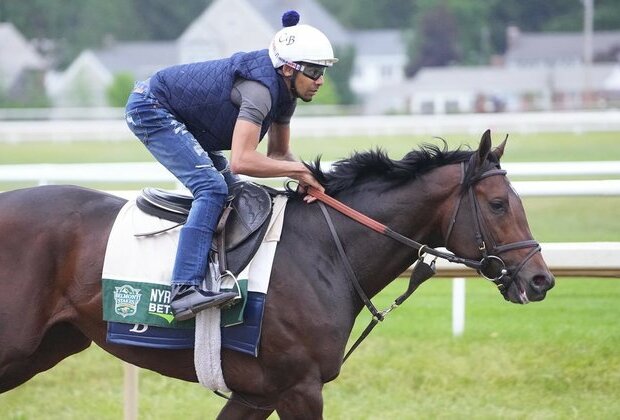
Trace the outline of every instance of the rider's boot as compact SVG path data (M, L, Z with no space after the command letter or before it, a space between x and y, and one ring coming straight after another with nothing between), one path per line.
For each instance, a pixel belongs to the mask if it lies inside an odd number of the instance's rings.
M179 284L172 284L170 304L174 317L176 321L183 321L195 317L198 312L211 307L220 307L229 303L239 295L234 292L217 292L199 289L201 288L195 285Z

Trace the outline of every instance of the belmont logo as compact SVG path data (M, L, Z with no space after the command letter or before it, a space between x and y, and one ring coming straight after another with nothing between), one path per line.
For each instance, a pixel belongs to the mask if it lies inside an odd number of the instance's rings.
M140 301L142 295L140 292L141 290L128 285L124 285L119 287L115 287L114 295L115 305L115 313L124 317L135 315L137 311L137 306Z

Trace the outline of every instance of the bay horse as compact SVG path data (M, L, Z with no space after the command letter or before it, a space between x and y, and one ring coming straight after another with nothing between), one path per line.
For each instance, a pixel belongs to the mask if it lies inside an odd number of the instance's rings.
M347 263L364 294L371 298L402 273L418 258L421 251L369 229L332 209L326 210L345 254L340 253L319 203L305 204L298 195L290 199L286 209L283 230L273 265L258 358L223 349L222 367L226 383L233 392L218 417L228 419L265 419L274 411L282 418L322 418L322 386L338 376L354 321L365 305L351 284ZM124 361L178 379L196 382L193 350L160 350L106 343L106 323L102 321L101 276L106 242L116 215L126 201L120 197L76 186L43 186L0 193L0 393L9 391L69 356L87 348L92 342ZM486 130L476 151L426 145L405 155L402 160L392 160L381 150L359 153L336 163L330 173L320 170L320 159L307 164L328 194L430 251L443 246L462 261L501 262L501 274L492 276L506 300L519 304L542 300L555 281L531 236L521 201L499 166L506 142L492 150L490 132ZM483 264L473 265L484 273Z

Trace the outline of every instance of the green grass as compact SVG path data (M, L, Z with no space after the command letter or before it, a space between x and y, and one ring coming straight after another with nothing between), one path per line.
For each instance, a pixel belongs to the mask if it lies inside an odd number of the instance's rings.
M522 199L532 233L536 239L542 242L576 242L599 241L620 241L620 196L608 197L555 197L551 198L537 197L529 197Z
M444 279L431 279L402 307L394 311L371 335L344 366L340 377L325 386L325 418L330 419L591 419L620 419L620 282L616 279L583 279L561 278L544 302L523 306L506 303L492 285L479 279L467 281L466 333L458 339L451 336L451 282ZM39 375L16 390L0 395L0 419L117 419L122 417L122 366L120 361L94 347L64 361L50 371ZM620 197L574 197L551 198L527 197L524 202L534 236L540 241L620 241ZM597 133L585 135L563 134L511 135L504 161L557 161L620 160L620 133ZM170 379L148 371L140 371L140 417L146 419L186 418L191 419L213 418L225 402L198 385ZM0 163L143 161L152 159L137 141L113 143L86 142L19 145L0 143ZM327 161L347 156L353 151L382 146L396 159L430 137L384 137L380 138L294 139L293 148L305 160L322 153ZM373 300L380 308L387 306L406 286L403 281L396 281ZM452 147L463 144L477 145L477 136L446 136ZM354 329L358 334L370 318L364 311ZM496 145L505 133L496 133Z
M325 419L459 419L464 418L487 419L566 419L573 418L614 419L620 417L620 354L617 350L620 345L620 282L608 279L560 279L545 302L521 306L506 303L492 285L480 279L467 280L466 334L458 338L451 337L451 281L443 279L431 279L404 305L392 312L386 321L381 323L344 366L339 377L324 387ZM66 360L51 371L38 376L22 387L0 396L0 419L119 419L122 414L122 367L118 360L95 347ZM145 419L185 418L190 419L213 418L225 402L199 385L181 382L142 370L140 374L140 416ZM379 307L386 307L405 287L404 281L396 281L374 300ZM369 315L363 312L356 326L357 333L366 325Z
M579 134L570 133L514 134L509 137L504 160L510 162L616 160L620 159L620 133L614 132ZM137 139L134 141L98 142L85 141L68 143L52 142L36 142L20 144L0 142L0 164L54 162L100 162L149 161L153 160L142 144ZM362 151L380 147L388 151L391 157L398 159L406 153L424 143L442 144L440 140L429 136L387 136L379 137L299 138L292 138L292 149L301 159L310 160L321 154L325 160L331 160L347 157L354 151ZM463 135L451 134L444 137L451 148L466 145L476 149L480 139L478 135ZM495 146L502 141L506 133L498 132L493 134ZM266 140L260 146L260 150L266 150Z

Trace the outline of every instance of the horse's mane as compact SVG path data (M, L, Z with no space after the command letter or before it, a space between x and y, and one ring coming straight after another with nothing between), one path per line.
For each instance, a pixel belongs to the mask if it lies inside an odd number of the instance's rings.
M379 148L370 151L353 153L349 158L340 160L333 164L331 171L327 172L322 171L320 167L321 157L317 157L315 161L306 165L316 178L326 189L327 194L334 195L351 187L355 184L372 179L380 179L386 181L393 182L395 186L414 179L440 166L457 163L469 160L473 152L459 148L455 150L448 150L445 141L443 147L431 144L424 144L417 150L410 151L400 160L390 159L385 151Z

